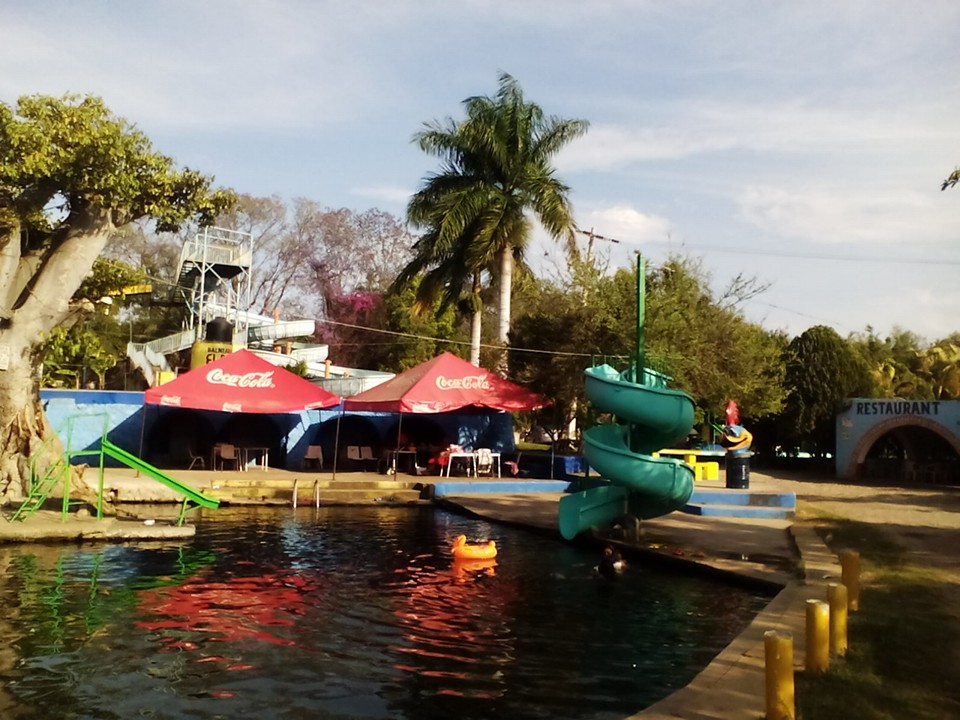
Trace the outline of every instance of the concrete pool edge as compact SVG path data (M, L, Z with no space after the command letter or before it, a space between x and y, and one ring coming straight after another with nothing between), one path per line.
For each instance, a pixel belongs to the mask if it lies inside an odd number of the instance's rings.
M811 527L794 525L789 529L804 563L805 579L790 581L732 642L722 651L687 685L647 708L629 717L641 720L687 719L692 720L754 720L765 715L764 633L771 629L791 634L793 641L795 673L802 670L805 651L806 604L808 599L826 599L826 584L840 580L840 563Z
M793 636L795 671L802 670L805 651L806 601L811 598L826 599L826 584L840 579L839 561L810 527L787 521L724 521L693 516L678 516L671 521L644 521L653 529L647 532L664 541L686 535L686 539L707 528L715 537L741 532L742 527L763 529L768 540L783 532L786 541L781 549L789 547L802 564L805 578L799 580L797 573L759 569L752 563L703 558L672 555L668 546L659 554L625 540L617 540L621 547L641 553L648 558L750 585L760 589L781 588L743 631L686 685L654 704L630 716L630 720L754 720L765 715L764 633L769 630L787 632ZM437 505L490 521L557 534L555 502L559 499L548 493L474 496L444 497ZM734 546L746 549L749 540L760 536L751 535ZM610 538L594 537L592 542L605 541Z

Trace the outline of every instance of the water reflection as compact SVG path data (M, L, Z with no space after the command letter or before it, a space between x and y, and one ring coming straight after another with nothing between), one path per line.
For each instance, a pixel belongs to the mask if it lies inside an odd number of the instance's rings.
M181 546L10 547L0 549L0 565L6 580L0 591L0 629L11 642L0 650L0 717L37 718L60 717L278 717L459 718L625 717L687 682L749 619L764 600L727 587L666 575L633 564L619 583L597 582L595 554L554 540L422 508L321 509L261 510L205 516L193 541ZM494 539L501 551L494 561L453 562L448 548L460 533Z

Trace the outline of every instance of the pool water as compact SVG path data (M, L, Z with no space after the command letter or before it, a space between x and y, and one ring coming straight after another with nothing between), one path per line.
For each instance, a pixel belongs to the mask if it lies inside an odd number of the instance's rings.
M649 705L685 684L752 619L768 598L737 588L633 564L614 582L596 577L597 552L524 530L503 527L429 508L221 509L198 517L197 537L183 544L0 547L4 583L0 587L0 718L622 718ZM497 561L464 566L453 562L448 548L459 533L473 540L496 539L500 551Z

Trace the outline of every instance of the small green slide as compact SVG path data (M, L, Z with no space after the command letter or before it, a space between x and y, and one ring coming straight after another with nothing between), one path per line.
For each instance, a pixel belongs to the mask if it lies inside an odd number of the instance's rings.
M688 502L694 487L694 468L677 459L650 457L651 453L672 445L684 438L693 426L694 403L691 397L682 391L667 388L666 377L649 369L643 371L641 382L631 381L632 369L621 373L609 365L601 365L585 370L585 395L598 410L613 413L622 424L598 425L584 432L584 454L590 466L611 484L564 496L560 502L559 523L562 536L569 540L592 526L609 522L627 514L642 518L658 517L678 509Z
M186 502L190 502L197 506L213 509L219 507L220 501L210 497L168 475L161 470L103 438L101 442L101 448L104 454L111 457L127 466L137 470L147 476L165 485L184 496L184 511L186 508ZM181 520L184 513L181 512Z

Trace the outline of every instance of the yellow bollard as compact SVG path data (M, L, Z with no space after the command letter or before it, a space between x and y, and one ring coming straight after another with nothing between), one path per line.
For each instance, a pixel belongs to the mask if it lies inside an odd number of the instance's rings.
M821 672L829 669L829 605L824 601L808 598L806 608L806 656L805 667L808 672Z
M827 587L827 598L829 605L829 637L831 653L838 656L845 655L847 648L847 615L848 601L846 585L831 582Z
M793 665L793 644L791 635L773 630L764 632L766 691L766 720L795 720L795 699Z
M858 611L859 607L860 581L860 556L858 552L854 550L845 550L840 552L839 556L842 569L842 581L848 592L848 611Z

